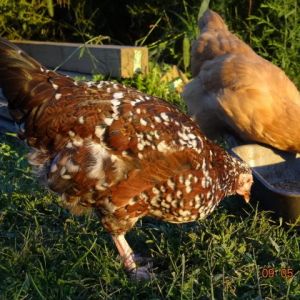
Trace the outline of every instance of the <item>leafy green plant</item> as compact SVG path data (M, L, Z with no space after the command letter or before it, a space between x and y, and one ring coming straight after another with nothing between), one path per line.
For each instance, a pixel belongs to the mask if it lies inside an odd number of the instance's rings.
M182 45L182 60L183 66L185 71L187 71L190 64L190 60L191 42L196 39L199 35L199 31L198 22L199 18L203 15L206 10L208 9L210 0L204 0L202 1L198 11L198 14L192 13L189 11L187 3L185 0L183 0L183 3L184 13L182 17L180 14L176 13L175 14L182 23L183 25L184 31ZM181 62L181 60L179 60L179 65Z
M209 0L204 0L197 11L193 6L191 9L186 0L182 0L181 3L182 10L178 13L175 9L171 9L168 11L162 11L157 20L146 35L146 36L136 41L136 45L143 46L149 37L154 31L159 29L163 26L167 25L161 38L152 43L148 44L151 58L158 61L160 57L166 54L177 60L176 65L182 65L185 71L187 71L190 63L190 45L192 40L196 39L199 33L198 24L198 19L203 13L209 5ZM181 49L179 48L181 43Z
M186 111L186 106L181 98L179 93L167 82L162 81L163 74L167 72L170 68L170 66L165 64L150 63L149 68L149 74L145 75L141 74L136 74L135 78L127 79L122 80L126 85L131 86L141 91L154 96L164 99L168 99L172 103L178 106L182 110Z
M251 44L256 51L264 57L284 69L300 88L299 66L300 54L299 48L300 42L300 19L299 15L300 9L297 0L281 0L277 1L269 1L261 4L257 14L249 17L249 25L247 28L249 32L250 40Z
M94 20L99 10L98 8L92 10L88 1L64 0L13 0L9 1L5 0L0 0L0 35L10 39L25 39L48 40L59 40L78 41L80 42L90 40L100 35L96 33Z
M49 33L47 28L53 26L53 21L50 16L48 12L48 8L47 1L22 0L18 1L12 1L0 0L0 28L1 36L5 36L10 39L19 39L22 37L30 37L38 35L42 38L44 36L48 36Z

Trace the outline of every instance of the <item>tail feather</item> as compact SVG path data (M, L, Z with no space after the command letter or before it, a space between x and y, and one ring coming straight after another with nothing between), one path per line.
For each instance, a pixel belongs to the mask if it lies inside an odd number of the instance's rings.
M38 62L28 55L17 46L10 42L0 37L0 50L2 54L7 53L7 58L15 59L15 60L17 64L21 62L28 66L28 67L33 69L36 68L40 68L41 66Z
M23 85L17 82L27 82L32 79L34 73L38 73L41 67L41 65L36 61L16 46L0 37L0 84L3 89L5 96L10 99L10 98L14 99L17 93L18 89L18 85Z
M56 92L54 83L52 82L61 79L63 85L67 80L69 84L74 81L71 78L65 79L60 75L54 72L47 70L39 63L15 45L8 41L0 37L0 87L2 88L4 96L7 98L11 115L17 122L21 122L28 113L35 107L44 103L52 98Z

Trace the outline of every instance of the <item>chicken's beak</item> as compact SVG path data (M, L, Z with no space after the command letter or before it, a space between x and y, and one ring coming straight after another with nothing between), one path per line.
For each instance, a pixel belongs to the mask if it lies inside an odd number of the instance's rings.
M244 195L244 198L245 202L248 203L249 203L250 199L250 193L248 192L249 193L244 193L243 197Z
M247 191L243 189L239 189L235 192L237 192L237 194L241 195L244 199L246 203L249 203L250 201L250 191Z

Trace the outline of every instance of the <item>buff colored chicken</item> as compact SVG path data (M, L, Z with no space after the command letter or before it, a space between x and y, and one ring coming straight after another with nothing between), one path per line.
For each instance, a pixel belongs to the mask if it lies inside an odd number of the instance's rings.
M201 33L198 40L193 43L191 67L194 79L186 85L183 96L188 106L189 113L195 117L203 132L210 138L214 138L228 129L247 141L261 142L282 150L300 152L300 95L297 89L281 69L259 56L246 44L236 36L230 32L221 17L209 9L199 21Z

